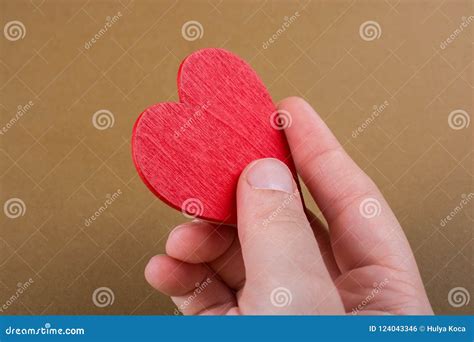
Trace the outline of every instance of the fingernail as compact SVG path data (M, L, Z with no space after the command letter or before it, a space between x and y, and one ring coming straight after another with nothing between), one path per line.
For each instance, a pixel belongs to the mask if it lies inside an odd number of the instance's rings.
M184 229L184 224L180 225L179 225L174 228L169 234L169 238L173 235L178 231L182 229L183 227Z
M158 254L156 255L155 255L149 259L149 260L146 267L148 267L150 265L154 264L157 257L158 258L166 255L164 254Z
M258 160L252 163L249 168L246 175L247 182L254 188L259 189L275 190L289 193L293 193L293 177L287 166L282 162L276 159L270 158Z

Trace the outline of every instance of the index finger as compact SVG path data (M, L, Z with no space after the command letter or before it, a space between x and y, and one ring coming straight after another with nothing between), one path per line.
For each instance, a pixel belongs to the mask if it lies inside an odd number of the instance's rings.
M308 103L296 96L283 100L279 105L279 110L284 111L291 116L291 125L284 129L298 172L327 220L336 260L342 272L359 267L371 265L380 265L399 268L408 261L408 269L418 272L410 247L395 216L375 184L356 164L348 155L324 122Z

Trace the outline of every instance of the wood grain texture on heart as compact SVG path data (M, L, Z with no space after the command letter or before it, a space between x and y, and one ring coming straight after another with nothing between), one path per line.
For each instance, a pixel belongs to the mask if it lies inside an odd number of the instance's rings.
M253 160L270 157L279 159L287 164L297 180L295 169L281 124L285 120L277 110L266 88L253 69L244 61L235 55L223 49L208 48L196 51L187 57L179 68L177 81L180 103L158 103L147 108L138 118L133 129L132 144L133 159L140 177L153 193L172 207L182 211L185 215L217 222L236 223L236 207L235 194L238 178L244 168Z

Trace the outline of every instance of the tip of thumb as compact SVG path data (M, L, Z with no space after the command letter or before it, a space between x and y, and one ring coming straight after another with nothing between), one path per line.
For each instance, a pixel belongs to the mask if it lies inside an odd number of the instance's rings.
M253 189L282 191L290 194L294 192L296 188L292 173L291 172L286 164L279 160L274 158L267 158L263 159L260 159L253 162L248 165L242 174L241 178Z

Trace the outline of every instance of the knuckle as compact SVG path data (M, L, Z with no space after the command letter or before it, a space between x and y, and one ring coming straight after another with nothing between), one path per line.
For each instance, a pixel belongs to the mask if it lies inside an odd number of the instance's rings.
M334 161L341 161L345 156L345 152L341 146L337 144L337 146L329 148L322 149L312 148L307 149L303 151L301 159L301 164L304 166L317 166L317 168L320 172L324 172L324 166L328 164L335 164Z
M260 223L264 227L268 227L280 225L285 225L290 226L299 225L307 223L306 217L304 215L302 209L295 205L289 205L285 207L284 205L276 207L264 207L259 210L254 218L256 224Z

